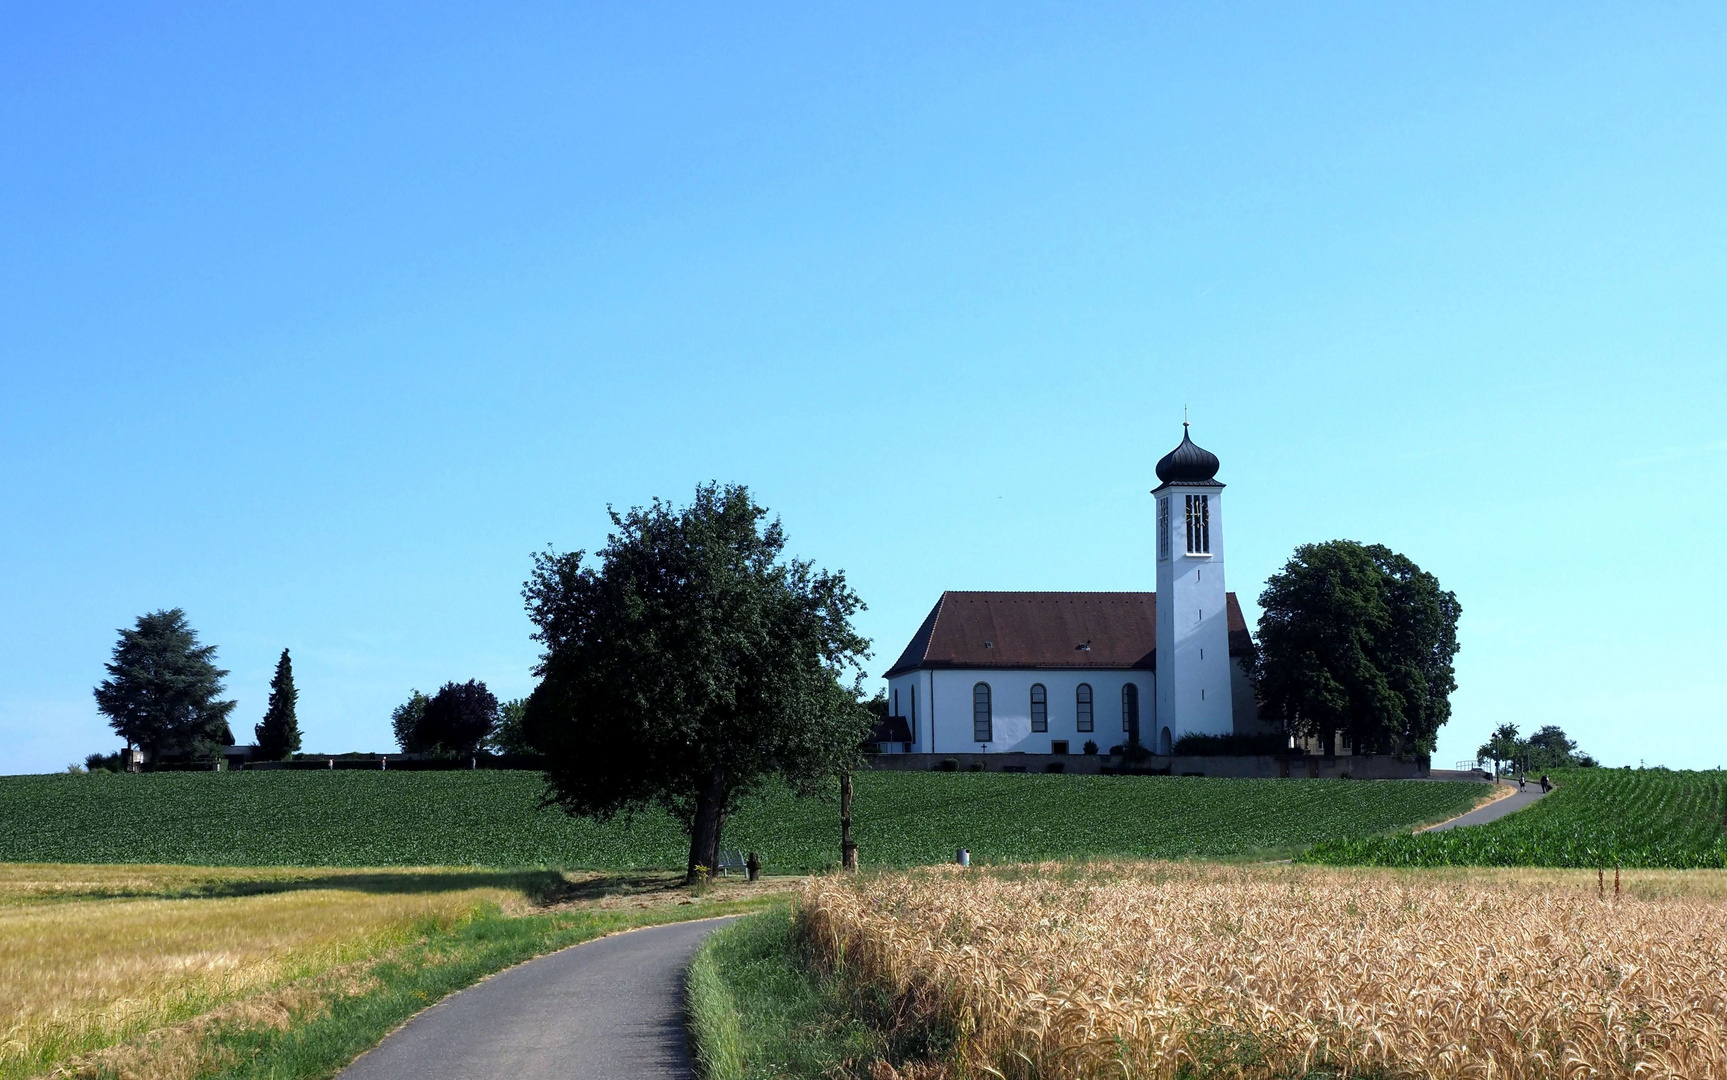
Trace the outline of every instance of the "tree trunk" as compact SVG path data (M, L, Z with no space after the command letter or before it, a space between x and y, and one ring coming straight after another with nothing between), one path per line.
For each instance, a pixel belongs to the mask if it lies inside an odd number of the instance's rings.
M1338 734L1337 730L1333 729L1329 729L1325 731L1323 738L1323 756L1328 759L1332 759L1336 757L1336 746Z
M724 816L726 790L723 772L716 767L709 774L698 793L696 809L691 831L691 842L686 880L693 884L698 878L698 867L704 867L706 873L712 874L717 866Z
M847 871L857 871L858 865L857 846L851 835L851 812L853 788L851 771L847 770L842 774L840 818L842 837L842 868Z

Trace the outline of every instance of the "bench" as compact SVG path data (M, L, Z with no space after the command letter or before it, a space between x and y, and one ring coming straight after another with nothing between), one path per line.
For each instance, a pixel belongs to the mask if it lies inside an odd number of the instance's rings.
M728 876L731 871L743 872L746 868L746 857L744 852L740 850L721 849L718 853L718 864L714 869L723 876Z

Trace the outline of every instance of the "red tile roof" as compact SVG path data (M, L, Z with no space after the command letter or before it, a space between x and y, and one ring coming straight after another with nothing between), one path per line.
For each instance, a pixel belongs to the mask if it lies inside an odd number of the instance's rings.
M945 591L885 678L922 668L1064 668L1155 669L1156 597L1155 592L1013 592ZM1227 615L1231 656L1243 656L1251 649L1251 639L1235 593L1227 593Z

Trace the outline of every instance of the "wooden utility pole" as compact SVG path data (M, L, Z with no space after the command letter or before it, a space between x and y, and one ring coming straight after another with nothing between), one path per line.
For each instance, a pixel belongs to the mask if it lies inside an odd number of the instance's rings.
M842 773L840 795L840 822L841 826L842 866L844 870L855 872L858 868L857 846L851 835L851 813L853 789L851 772L849 769Z

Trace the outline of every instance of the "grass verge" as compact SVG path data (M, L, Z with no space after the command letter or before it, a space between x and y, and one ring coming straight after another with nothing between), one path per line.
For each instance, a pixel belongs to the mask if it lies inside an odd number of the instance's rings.
M686 1001L697 1075L702 1080L795 1080L866 1075L872 1063L892 1057L892 1047L863 1017L869 1014L838 979L814 971L807 963L795 935L791 908L783 903L711 934L693 961L686 980Z
M488 975L540 955L621 930L678 921L691 917L674 909L631 913L607 911L510 918L492 916L475 919L454 934L434 938L375 969L375 983L365 992L351 997L339 996L326 1008L285 1030L253 1027L220 1032L210 1045L225 1061L208 1075L226 1080L307 1080L328 1077L424 1008ZM760 901L714 903L701 909L701 918L760 909Z

